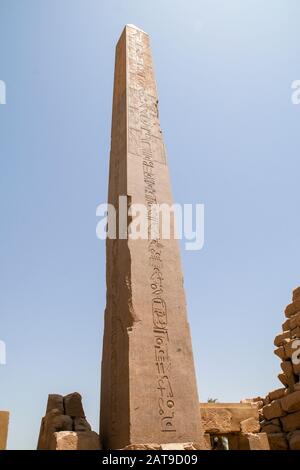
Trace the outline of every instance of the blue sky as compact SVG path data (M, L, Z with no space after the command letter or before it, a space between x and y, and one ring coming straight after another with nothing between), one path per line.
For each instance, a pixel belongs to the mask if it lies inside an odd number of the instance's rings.
M300 284L299 153L300 105L291 105L291 82L300 78L300 3L296 0L187 0L109 0L0 0L0 79L7 83L7 105L0 105L0 202L1 220L0 243L0 340L6 341L8 365L0 367L0 409L10 409L9 448L35 448L48 393L82 392L87 416L94 428L98 429L100 364L105 293L105 244L96 238L96 206L106 201L115 44L125 24L133 23L150 33L160 100L160 115L168 152L175 201L180 203L204 203L206 208L205 247L199 252L182 251L189 318L191 325L200 397L205 402L210 396L223 401L236 401L249 396L263 395L280 384L276 377L281 366L273 353L273 340L284 320L283 309L290 300L292 288Z

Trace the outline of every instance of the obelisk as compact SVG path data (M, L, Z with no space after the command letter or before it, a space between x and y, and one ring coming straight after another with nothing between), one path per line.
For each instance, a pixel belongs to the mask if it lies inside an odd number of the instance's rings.
M100 435L105 448L118 449L130 444L192 442L203 444L203 438L189 326L187 320L186 306L178 241L174 237L169 240L162 240L156 237L145 240L133 240L125 237L123 232L115 239L107 239L107 301L105 313L101 386ZM158 99L148 34L133 25L127 25L118 42L116 50L108 202L118 208L118 196L128 196L128 204L145 204L148 209L153 204L172 203L172 198L166 154L158 113ZM119 210L117 217L118 221L122 217Z

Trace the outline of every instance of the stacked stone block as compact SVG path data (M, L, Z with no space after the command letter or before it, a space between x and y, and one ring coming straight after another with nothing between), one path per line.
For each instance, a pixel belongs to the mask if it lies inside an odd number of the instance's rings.
M205 436L209 436L211 444L212 450L269 450L269 445L266 433L261 432L259 418L259 407L261 400L260 398L256 403L252 403L256 400L245 400L241 403L200 403L202 421L202 425L205 432Z
M82 399L80 394L76 392L65 396L54 394L49 394L48 399L46 413L42 420L37 449L40 450L96 450L100 449L100 440L97 433L91 431L91 427L86 419L82 404Z
M300 450L300 286L293 291L292 303L287 306L285 310L286 319L282 326L282 333L276 336L274 343L276 347L274 353L281 359L281 372L278 377L284 387L271 391L264 400L264 406L262 407L261 426L263 431L267 433L271 449L276 450Z

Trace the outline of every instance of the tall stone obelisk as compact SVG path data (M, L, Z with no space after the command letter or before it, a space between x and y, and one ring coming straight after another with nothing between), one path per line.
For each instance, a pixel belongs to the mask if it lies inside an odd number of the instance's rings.
M105 318L102 365L100 427L101 440L106 448L117 449L132 444L144 443L193 442L203 444L203 438L190 334L187 316L178 241L173 239L165 240L154 237L147 240L128 240L120 233L118 239L107 239L107 301ZM158 101L148 34L134 26L127 24L118 42L116 52L108 201L117 208L120 195L128 196L129 205L133 203L145 204L149 209L151 204L172 203L172 199L166 155L158 114ZM121 218L120 210L117 219Z

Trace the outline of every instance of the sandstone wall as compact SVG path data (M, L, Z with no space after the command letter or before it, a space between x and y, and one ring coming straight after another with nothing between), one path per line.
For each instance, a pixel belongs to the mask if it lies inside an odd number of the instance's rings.
M263 405L261 413L261 429L267 433L271 449L278 450L300 450L300 363L296 364L300 358L300 352L297 356L297 350L300 351L300 286L293 291L292 303L287 306L285 310L285 315L286 319L282 326L282 332L275 337L274 344L276 348L274 352L279 358L281 362L281 371L278 376L281 383L282 387L271 392L263 400Z

